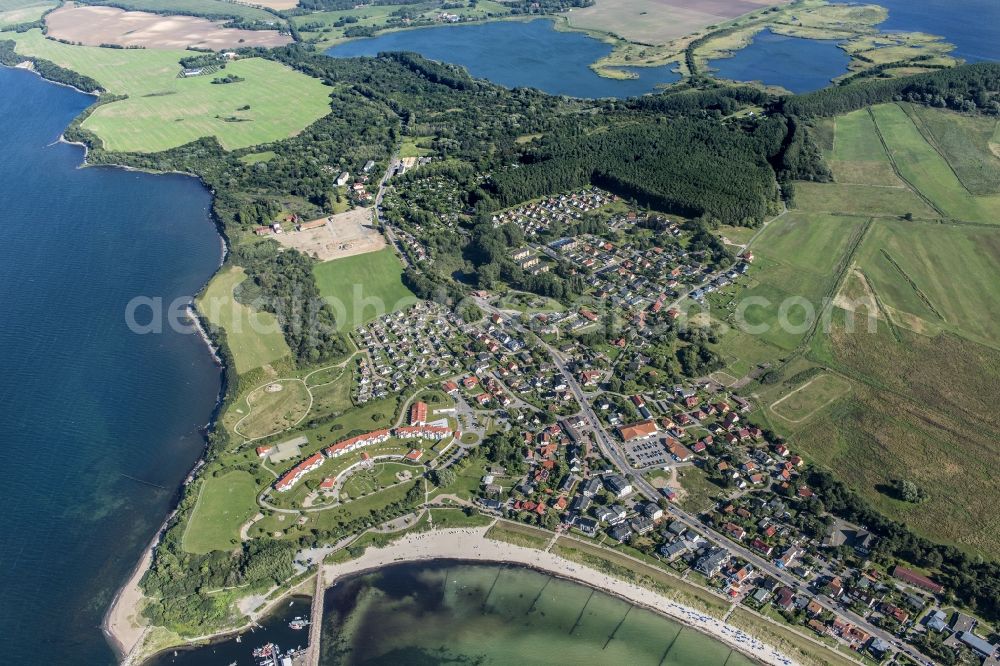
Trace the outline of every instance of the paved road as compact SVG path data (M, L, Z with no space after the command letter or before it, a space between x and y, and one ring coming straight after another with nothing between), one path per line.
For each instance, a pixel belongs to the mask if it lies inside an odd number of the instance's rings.
M398 154L394 154L389 158L388 166L380 181L378 190L375 199L374 209L377 221L385 231L385 234L406 268L411 266L409 259L402 246L393 228L385 219L382 214L381 206L389 178L398 159Z
M594 432L596 441L604 456L623 472L632 476L632 484L639 494L651 501L656 501L662 496L643 476L641 472L630 465L615 441L604 428L584 391L572 373L567 369L565 360L559 352L522 327L515 320L510 321L523 335L530 335L549 352L556 366L581 407L581 413ZM800 594L812 595L807 584L750 550L715 531L676 505L671 505L671 512L688 528L703 535L710 542L723 547L749 562L759 571L764 572ZM933 663L930 659L892 635L871 624L865 619L849 610L842 608L825 597L815 597L816 601L825 608L844 617L870 634L884 640L920 663ZM486 312L502 314L499 310L483 299L477 299L477 304Z

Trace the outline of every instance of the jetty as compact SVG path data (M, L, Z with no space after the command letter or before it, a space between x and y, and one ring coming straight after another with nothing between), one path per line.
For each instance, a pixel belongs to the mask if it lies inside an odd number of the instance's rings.
M320 646L325 592L324 577L324 568L321 562L316 575L315 593L313 597L310 616L309 637L305 662L306 666L319 666L320 658Z

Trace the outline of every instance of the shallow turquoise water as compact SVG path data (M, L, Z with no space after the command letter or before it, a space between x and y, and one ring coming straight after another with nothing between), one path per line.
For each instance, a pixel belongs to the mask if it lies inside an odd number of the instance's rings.
M365 664L612 664L682 666L745 666L754 662L709 637L662 616L584 586L524 568L440 561L394 565L374 573L348 578L326 592L321 663L325 666Z

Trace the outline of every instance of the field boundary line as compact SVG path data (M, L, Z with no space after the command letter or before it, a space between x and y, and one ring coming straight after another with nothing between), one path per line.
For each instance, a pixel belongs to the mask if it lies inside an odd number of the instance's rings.
M939 155L965 191L973 198L980 196L972 192L955 169L944 153L932 131L913 109L909 104L905 106L901 103L897 103L914 126L927 144Z
M948 323L946 318L940 313L931 301L915 282L889 253L886 249L880 247L880 252L883 256L896 270L904 279L922 302L944 323Z
M931 209L936 211L944 218L948 218L944 211L940 208L920 191L916 186L903 175L892 153L879 125L876 117L871 107L868 107L868 112L873 124L875 131L892 168L895 173L900 180L907 185L914 194L928 205Z

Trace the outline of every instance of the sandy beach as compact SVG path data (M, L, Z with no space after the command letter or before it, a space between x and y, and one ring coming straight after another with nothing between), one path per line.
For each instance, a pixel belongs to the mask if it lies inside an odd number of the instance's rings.
M324 565L323 578L328 586L342 577L397 563L447 558L471 561L516 563L587 585L667 616L706 634L762 663L785 666L796 663L774 648L715 618L673 601L651 590L619 580L595 570L561 558L551 553L485 538L486 528L442 529L407 535L383 548L370 548L359 558L342 563Z
M121 660L127 661L129 657L141 643L148 628L140 614L140 604L144 596L139 586L139 582L150 566L154 548L160 537L159 529L153 542L146 548L128 580L119 590L105 616L102 626L102 630Z

